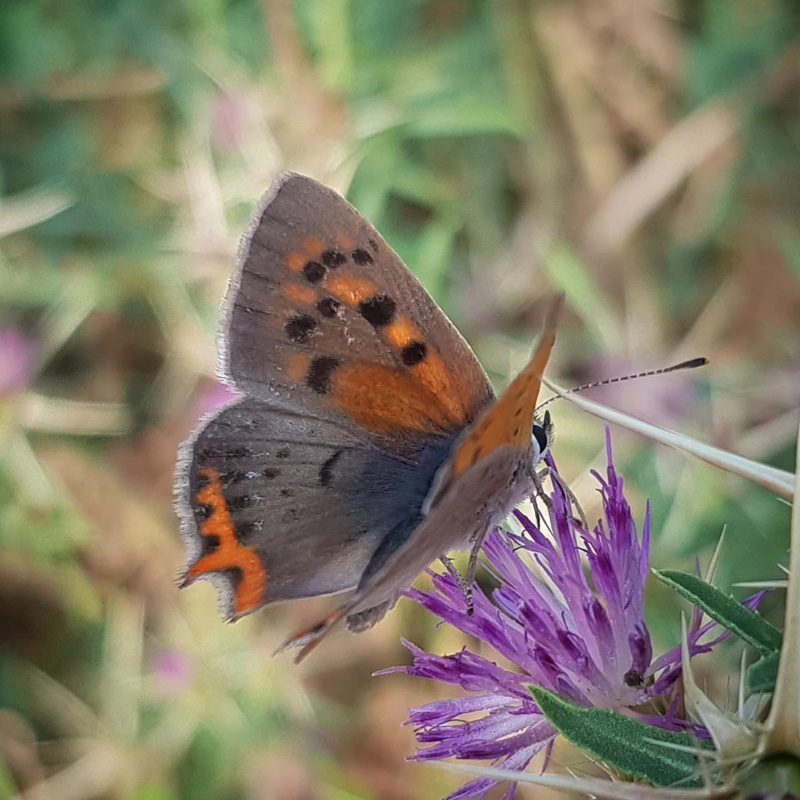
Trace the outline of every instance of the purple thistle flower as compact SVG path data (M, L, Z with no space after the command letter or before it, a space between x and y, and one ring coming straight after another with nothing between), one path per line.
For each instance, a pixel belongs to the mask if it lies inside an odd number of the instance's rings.
M411 666L390 669L457 685L470 694L464 697L433 702L408 712L420 747L414 758L426 761L445 758L489 759L507 769L524 770L535 755L550 745L557 733L540 712L526 687L537 684L576 704L617 710L659 727L705 735L704 729L679 717L679 698L668 696L680 676L680 646L653 661L650 635L644 620L644 587L649 568L650 510L645 511L641 541L612 460L610 436L606 430L608 468L605 479L595 472L603 507L603 519L589 532L576 520L556 483L550 496L550 538L518 510L513 513L523 533L493 531L483 544L484 555L499 585L489 596L474 586L474 610L470 616L464 594L450 574L431 573L434 587L429 593L410 588L407 595L456 628L487 643L515 668L506 668L465 648L453 655L435 656L403 641L414 657ZM702 626L699 612L694 615L688 636L690 655L706 652L729 633L723 631L712 642L700 641L714 626L714 622ZM489 778L470 781L449 796L448 800L483 796L497 783ZM510 786L505 798L513 797L515 785Z

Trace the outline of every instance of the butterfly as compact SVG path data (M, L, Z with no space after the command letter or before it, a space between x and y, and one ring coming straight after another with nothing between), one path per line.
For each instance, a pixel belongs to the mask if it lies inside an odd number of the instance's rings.
M181 446L176 471L176 505L187 554L182 586L203 578L215 581L225 617L235 619L274 602L346 592L351 595L323 620L289 639L303 657L341 620L355 633L378 623L424 568L456 547L473 547L472 573L483 537L530 491L553 436L550 417L534 417L541 378L553 346L561 298L552 301L540 341L530 361L498 398L468 344L378 232L339 194L306 176L288 173L277 180L262 199L241 242L237 263L224 300L218 371L222 380L242 396L201 422L199 429Z

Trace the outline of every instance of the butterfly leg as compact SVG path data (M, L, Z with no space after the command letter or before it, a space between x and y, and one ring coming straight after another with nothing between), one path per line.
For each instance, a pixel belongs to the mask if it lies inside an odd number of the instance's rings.
M473 587L475 583L479 556L480 551L486 537L486 531L476 537L471 548L467 569L466 582L468 592L466 596L467 604L467 615L471 616L474 610L473 601Z
M542 500L548 509L552 511L552 501L544 492L543 482L548 476L560 488L569 505L573 506L584 529L588 531L589 529L585 514L575 494L561 476L546 465L540 471L532 470L532 479L535 489L535 494L531 498L536 516L537 527L540 521L536 500L538 498Z
M441 556L440 560L447 571L454 580L462 592L464 596L467 608L467 614L471 615L473 610L472 599L472 582L463 576L453 561L448 556Z
M549 497L545 494L543 483L545 478L553 474L550 467L546 466L537 472L535 468L531 469L531 480L534 490L529 499L533 507L536 526L541 529L542 522L542 518L539 506L539 500L541 500L549 511L552 511L552 502Z

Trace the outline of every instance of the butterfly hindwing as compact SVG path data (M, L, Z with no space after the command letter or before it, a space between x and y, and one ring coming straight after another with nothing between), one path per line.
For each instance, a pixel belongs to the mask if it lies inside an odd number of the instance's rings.
M372 556L383 542L404 541L421 520L420 508L436 470L449 452L452 442L436 441L419 451L416 458L402 458L371 446L368 440L335 423L272 408L259 399L245 398L226 407L208 420L186 447L178 472L183 471L177 503L187 547L186 581L219 576L225 615L234 618L270 602L339 592L355 588Z

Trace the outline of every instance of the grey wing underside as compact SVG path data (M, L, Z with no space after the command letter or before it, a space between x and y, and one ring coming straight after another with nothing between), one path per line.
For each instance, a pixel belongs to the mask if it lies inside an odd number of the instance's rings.
M200 533L205 511L197 498L203 486L202 471L211 466L219 475L224 498L240 545L254 548L268 575L262 604L355 589L377 547L388 535L407 535L417 522L419 511L436 469L449 450L451 442L441 441L439 449L422 452L416 460L389 454L342 423L293 412L247 397L222 409L203 423L194 438L184 444L178 464L176 505L187 550L187 571L201 556L208 544Z

